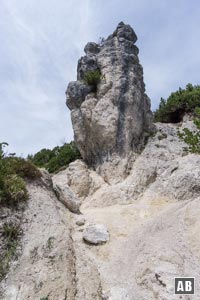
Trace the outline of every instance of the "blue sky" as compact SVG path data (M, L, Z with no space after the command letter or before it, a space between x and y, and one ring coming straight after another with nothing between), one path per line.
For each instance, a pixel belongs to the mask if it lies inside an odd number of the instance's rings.
M119 22L123 21L133 27L138 37L137 45L140 50L140 61L144 69L144 78L146 85L146 91L151 99L153 110L157 107L161 96L166 97L180 86L184 87L188 82L199 85L200 61L200 2L196 0L126 0L122 1L116 0L39 0L1 0L0 21L0 94L1 98L0 121L0 141L7 141L10 145L9 150L20 155L26 155L37 151L43 148L50 148L73 139L73 133L70 118L70 113L65 104L65 92L68 82L76 79L77 60L84 54L83 49L88 41L98 41L99 37L105 37L112 33Z

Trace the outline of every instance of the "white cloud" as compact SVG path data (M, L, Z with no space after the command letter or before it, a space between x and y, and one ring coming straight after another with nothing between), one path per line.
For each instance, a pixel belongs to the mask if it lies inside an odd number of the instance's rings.
M65 1L52 1L45 1L36 6L34 1L20 1L3 1L3 9L1 12L1 21L2 25L1 44L5 46L0 49L0 65L2 66L0 75L2 106L0 124L1 140L9 141L11 151L17 151L17 153L29 153L34 152L44 147L52 147L59 143L64 139L69 140L73 139L73 134L71 126L70 115L65 105L65 90L67 86L67 82L75 78L76 74L76 62L83 50L82 49L87 40L88 35L88 19L90 15L90 1L85 1L80 8L77 1L68 1L67 6Z
M140 59L144 69L144 75L147 91L152 100L153 108L155 108L161 96L167 97L171 91L190 82L197 84L199 79L199 68L200 58L199 54L200 42L198 38L200 34L200 5L198 1L190 1L130 0L109 0L67 0L42 0L38 3L34 0L2 0L0 15L0 91L1 99L0 122L0 140L8 141L11 146L11 150L19 153L32 153L44 147L53 147L64 139L68 141L73 138L70 118L70 114L65 105L65 92L68 81L76 79L76 71L77 61L83 53L83 48L88 41L98 41L99 36L106 36L114 30L118 22L122 20L134 27L139 39L137 43L140 49Z

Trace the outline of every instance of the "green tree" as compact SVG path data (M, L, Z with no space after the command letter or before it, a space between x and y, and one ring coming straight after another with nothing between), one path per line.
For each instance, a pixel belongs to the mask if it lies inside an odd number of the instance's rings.
M47 149L43 149L32 156L28 156L29 159L36 165L40 167L44 167L45 168L51 173L58 171L61 167L66 166L73 161L77 159L81 158L80 152L78 150L74 142L70 142L72 143L66 143L61 146L57 146L52 149L53 150Z
M166 123L170 122L172 123L176 123L181 121L184 114L185 113L194 113L196 108L200 108L200 87L199 85L193 86L193 85L189 83L186 87L187 88L183 89L179 88L179 90L175 92L171 93L171 94L166 101L162 97L160 102L159 107L155 112L154 114L154 118L156 122L162 122Z

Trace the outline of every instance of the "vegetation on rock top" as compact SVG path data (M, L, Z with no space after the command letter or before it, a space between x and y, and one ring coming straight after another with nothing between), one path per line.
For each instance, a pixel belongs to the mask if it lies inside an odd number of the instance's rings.
M160 102L159 107L155 112L154 114L154 118L156 122L171 123L177 123L181 121L185 113L192 113L196 114L197 110L200 109L200 86L198 85L193 86L192 84L187 84L185 89L179 88L179 90L175 92L171 93L167 100L161 98Z
M179 136L188 146L188 152L200 154L200 85L193 86L192 84L188 84L185 89L181 89L180 87L178 91L172 93L167 100L161 99L159 107L154 114L154 118L156 122L171 123L177 123L181 121L185 113L189 113L193 115L193 121L197 128L198 129L194 132L185 127L182 131L178 131Z
M4 151L4 147L8 145L7 143L0 143L0 205L9 206L17 206L18 203L27 199L28 195L26 188L25 179L36 179L41 177L41 173L31 162L26 160L22 158L17 157L12 154L6 154Z

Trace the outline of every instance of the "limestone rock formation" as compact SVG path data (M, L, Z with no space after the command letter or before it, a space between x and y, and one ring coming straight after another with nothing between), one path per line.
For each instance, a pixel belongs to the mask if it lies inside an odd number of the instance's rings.
M150 110L150 101L145 92L145 86L143 80L143 70L138 58L138 49L135 45L137 37L133 29L129 26L121 22L113 33L99 45L94 43L88 43L85 47L85 56L79 59L77 73L77 81L69 83L67 90L67 105L71 111L71 115L75 140L83 158L89 165L96 166L112 159L112 157L127 158L132 150L138 152L142 149L145 140L149 134L153 130L152 121L152 114ZM98 84L95 93L92 86L87 84L84 79L88 72L99 70L101 74L101 79Z
M149 138L144 150L136 159L127 178L116 183L103 182L95 191L92 186L92 177L96 173L88 168L88 172L91 179L88 183L88 195L82 200L81 210L86 220L84 231L91 224L104 224L109 232L109 242L95 247L89 244L84 244L82 240L83 236L82 230L74 230L72 235L75 249L79 262L76 272L79 284L79 294L90 300L94 299L84 286L92 277L88 276L88 280L84 281L83 274L87 273L88 262L93 271L99 270L95 274L96 286L92 285L97 295L101 286L100 299L113 300L154 300L158 299L169 300L174 300L174 276L195 276L197 283L200 279L200 241L198 234L200 223L199 215L200 209L200 155L190 154L185 150L186 145L178 136L177 131L187 127L191 128L192 124L185 122L181 124L156 124L156 134ZM82 169L81 164L77 164L73 171L75 179ZM76 185L71 185L72 190L78 192ZM188 300L193 299L183 295L181 299ZM200 294L199 285L195 293ZM67 176L63 175L63 180L67 180ZM82 298L77 296L78 300Z
M7 300L17 299L24 300L28 299L32 300L44 298L48 296L48 300L60 299L79 300L139 300L174 300L174 277L188 277L195 276L196 282L200 282L200 246L199 231L200 221L199 217L200 211L200 156L195 154L188 154L185 149L186 145L177 135L177 130L186 127L192 128L192 122L187 121L180 124L156 124L157 131L155 135L149 138L144 150L134 161L129 176L119 182L111 183L107 182L95 171L90 169L81 161L74 162L65 170L53 176L54 186L59 185L63 190L68 186L80 201L80 208L82 215L73 214L55 198L50 180L43 174L43 185L32 184L28 185L30 197L23 218L22 227L24 234L22 239L21 252L18 261L14 262L8 275L2 285L5 292L2 299ZM103 237L109 238L109 242L101 244L92 245L90 241L97 241L102 235L102 231L92 225L92 231L90 224L104 224ZM84 184L77 185L78 179L83 180L87 174ZM200 285L196 284L196 296L200 293ZM183 295L182 300L192 300L192 297ZM87 238L89 243L83 242L83 235ZM82 220L81 226L75 222Z
M141 152L146 134L152 130L151 115L149 101L145 94L141 67L137 58L138 50L134 44L137 38L130 26L120 23L112 35L99 45L92 43L87 44L85 48L86 56L80 59L78 66L78 82L68 84L67 102L72 112L72 118L76 141L85 160L78 160L72 163L66 169L50 177L44 171L40 182L26 182L30 196L20 218L23 233L18 260L13 261L9 272L1 284L0 291L4 290L2 300L33 300L37 299L60 300L174 300L174 277L196 277L196 296L200 295L200 244L199 232L200 222L200 155L188 153L186 143L179 138L178 132L186 128L197 130L192 120L185 115L181 123L173 124L155 123L155 133L150 136ZM84 73L99 69L104 76L99 83L95 94L93 88L84 83ZM181 294L181 300L193 300L193 296ZM53 190L53 186L58 188L58 200ZM0 213L0 217L6 216L6 212ZM73 214L80 210L81 214Z

